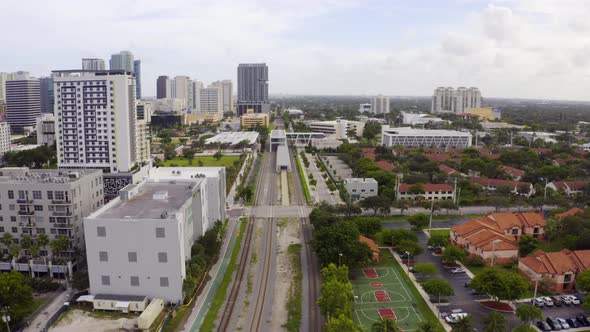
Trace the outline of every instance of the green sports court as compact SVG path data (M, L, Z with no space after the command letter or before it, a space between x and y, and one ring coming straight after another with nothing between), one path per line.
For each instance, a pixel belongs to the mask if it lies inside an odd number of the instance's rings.
M351 280L355 297L355 302L353 306L353 317L356 323L368 329L376 322L384 318L389 318L397 320L398 326L405 332L417 330L418 324L424 320L423 316L419 311L417 307L417 302L405 281L399 273L394 267L381 266L379 267L366 267L352 271L352 276Z

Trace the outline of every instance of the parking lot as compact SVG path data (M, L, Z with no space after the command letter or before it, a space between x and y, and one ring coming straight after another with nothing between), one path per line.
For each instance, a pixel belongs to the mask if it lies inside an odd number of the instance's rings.
M351 168L337 157L335 156L326 156L323 157L325 165L333 176L334 176L336 180L343 180L347 178L352 178L352 172Z
M587 313L585 313L581 305L562 305L561 306L541 307L544 317L545 318L549 317L554 318L561 318L565 319L570 318L574 318L578 315L583 314L581 315L587 316ZM582 302L584 297L580 294L575 294ZM516 305L519 306L525 303L520 303Z

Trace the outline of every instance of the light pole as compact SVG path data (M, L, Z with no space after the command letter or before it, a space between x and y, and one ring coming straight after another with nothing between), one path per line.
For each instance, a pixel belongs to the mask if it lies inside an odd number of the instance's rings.
M405 253L407 256L407 265L409 271L410 265L409 267L410 257L410 253L411 252L407 251Z
M537 292L538 286L539 278L537 278L535 279L535 283L534 294L533 299L536 299L537 298L536 294L537 296Z
M502 241L498 239L493 241L492 242L492 252L491 263L491 267L495 266L494 265L495 250L496 244L497 243L501 242Z
M432 227L432 223L434 207L434 198L431 202L430 221L429 219L429 234L431 233Z
M7 330L9 332L11 331L9 325L11 318L8 312L10 307L6 306L2 308L2 319L5 324L6 324Z
M343 255L342 253L339 253L339 267L341 264L341 259Z

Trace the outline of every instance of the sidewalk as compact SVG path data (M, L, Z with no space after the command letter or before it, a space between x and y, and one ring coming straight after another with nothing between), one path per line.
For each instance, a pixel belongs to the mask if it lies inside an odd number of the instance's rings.
M22 331L27 332L42 332L44 329L47 322L63 305L68 299L69 295L67 290L63 290L58 296L54 298L52 302L42 311L34 318L34 320Z

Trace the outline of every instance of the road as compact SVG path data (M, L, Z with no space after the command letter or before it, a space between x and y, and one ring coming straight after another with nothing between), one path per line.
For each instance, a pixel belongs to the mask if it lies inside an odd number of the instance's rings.
M52 301L43 311L36 315L35 319L28 325L30 326L25 327L24 332L42 332L49 318L55 314L63 305L68 299L70 294L68 291L64 290L58 295Z

